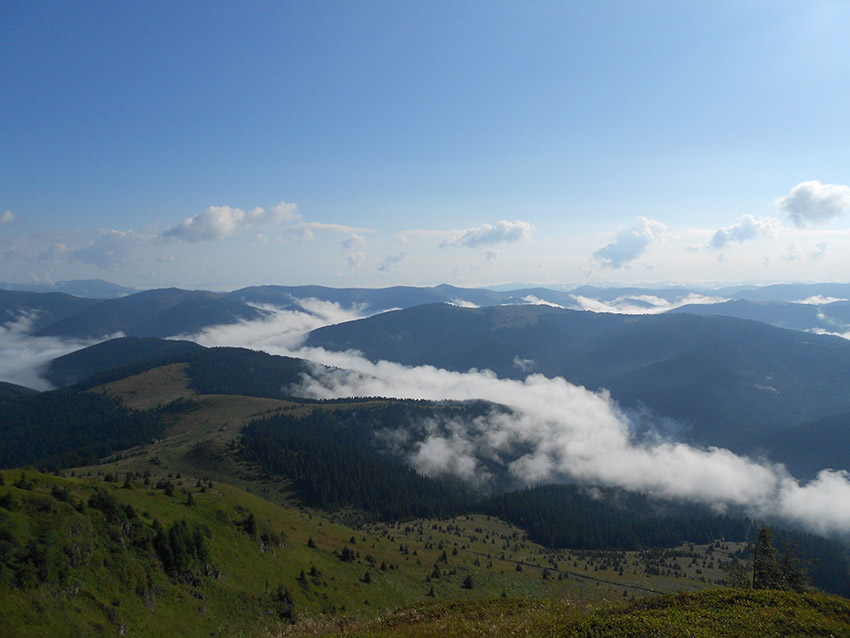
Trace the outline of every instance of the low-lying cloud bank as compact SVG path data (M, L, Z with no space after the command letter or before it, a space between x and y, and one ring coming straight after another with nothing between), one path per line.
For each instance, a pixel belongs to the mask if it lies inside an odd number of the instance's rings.
M635 315L650 314L661 314L670 310L687 305L701 305L721 303L729 300L723 297L713 297L695 293L686 293L674 299L667 299L654 295L646 295L621 296L609 301L604 301L590 297L579 295L572 295L578 309L594 312L620 314L631 314Z
M471 422L453 421L423 425L422 440L414 442L407 459L418 470L432 475L451 474L476 483L488 478L487 467L499 467L519 483L530 485L569 478L609 485L658 496L703 503L721 510L731 506L741 507L755 517L779 517L820 533L850 533L850 474L842 470L826 469L805 486L792 477L783 466L746 458L720 448L700 449L683 443L656 438L636 438L628 418L606 392L595 393L561 379L532 374L524 380L501 379L488 370L453 372L428 366L408 367L388 361L370 362L356 352L338 352L302 347L296 333L301 324L290 324L291 317L282 313L273 320L209 329L197 338L207 345L255 346L271 353L300 357L342 370L330 371L317 365L295 391L307 397L325 399L358 396L376 396L434 400L484 400L510 407L509 411L496 410ZM399 431L388 435L409 436L409 432Z
M524 485L572 479L614 486L663 497L705 503L720 510L735 505L757 517L776 516L821 533L850 533L850 474L840 469L824 469L813 481L802 485L780 465L746 458L720 448L702 449L660 437L635 436L630 419L606 393L592 392L563 380L531 374L524 380L501 379L489 371L450 372L429 366L407 367L388 361L370 362L356 352L335 352L302 346L307 332L320 326L363 317L369 310L314 300L301 300L300 306L309 312L276 310L274 316L266 320L208 328L197 335L181 335L208 346L239 346L302 358L341 369L333 372L317 365L295 390L312 398L375 396L436 400L462 400L481 399L509 407L466 422L458 420L421 424L418 440L406 441L407 458L415 469L431 475L452 474L474 483L488 480L490 471L497 470ZM26 318L0 326L0 378L38 389L48 389L38 373L53 358L91 344L86 342L26 337ZM411 431L399 431L388 436L410 436Z
M102 340L65 339L54 337L32 337L27 334L32 329L34 317L24 312L13 320L0 324L0 380L42 391L53 388L41 375L52 360L56 358L85 347L92 345Z

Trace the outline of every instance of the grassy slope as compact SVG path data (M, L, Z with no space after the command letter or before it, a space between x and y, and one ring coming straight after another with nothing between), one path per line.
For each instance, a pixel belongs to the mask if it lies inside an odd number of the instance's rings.
M357 635L489 635L518 633L536 635L577 630L575 635L627 635L628 618L647 628L672 613L676 623L687 610L669 612L660 607L638 607L629 614L604 610L651 594L713 587L723 576L721 566L739 546L685 546L658 556L633 552L554 552L526 541L523 531L491 517L473 516L353 529L296 506L281 507L288 499L286 489L238 463L229 447L240 427L255 416L277 410L300 411L315 408L290 402L246 397L196 395L189 387L179 365L159 369L100 388L143 410L180 398L197 400L199 408L177 417L164 440L119 454L105 465L75 470L76 478L26 474L37 479L34 492L11 486L21 471L6 471L0 494L13 493L20 503L34 502L11 512L0 508L0 526L10 527L19 547L49 530L58 546L73 538L93 548L85 564L74 569L64 585L47 584L26 591L10 586L10 571L0 572L0 635L113 635L122 624L134 635L281 635L314 634L343 627ZM94 489L105 486L119 502L133 505L148 526L154 517L166 525L183 518L208 530L212 570L218 570L222 577L204 576L195 586L175 583L163 573L156 558L134 558L111 541L96 510L78 511L48 495L53 484L67 486L75 501L86 501ZM300 620L294 626L277 618L272 595L280 583L290 591ZM260 533L285 538L285 548L249 537L238 523L250 512L256 516ZM770 610L738 614L739 602L712 599L716 614L758 618ZM173 497L137 482L148 472L152 483L168 479L177 487ZM127 471L135 474L131 490L102 480L107 472L123 479ZM825 606L824 618L844 613L840 598ZM340 561L337 554L347 545L358 557L348 564ZM196 486L198 477L215 479L214 488L203 491ZM686 604L697 610L710 599L697 597ZM299 574L315 567L319 575L299 580ZM837 625L833 635L850 635L848 627ZM473 590L462 587L466 575L473 577ZM193 493L195 505L186 506L187 490ZM441 577L431 578L435 563L440 567ZM588 615L587 603L603 605ZM577 624L597 617L597 625ZM658 635L684 635L660 629ZM818 616L811 627L827 621Z
M569 601L497 600L474 603L437 603L400 610L375 621L354 626L340 634L348 637L377 638L399 637L412 638L469 638L481 636L513 636L522 635L546 637L641 638L649 636L656 638L735 638L750 636L784 638L818 636L850 636L850 601L841 597L818 594L801 595L787 592L718 589L699 593L683 593L642 600L630 605L592 607L577 605ZM336 632L318 630L313 635L341 635Z
M480 515L441 521L434 520L356 530L332 522L314 513L281 506L223 483L199 489L194 478L173 479L175 495L136 482L130 487L96 478L59 477L18 470L4 472L0 496L11 493L18 507L0 508L0 527L11 531L16 547L23 548L31 539L41 539L65 556L82 547L82 556L61 580L52 572L46 583L20 590L10 569L0 570L0 636L108 634L123 625L134 634L253 635L266 631L281 632L289 624L278 620L272 596L279 584L289 588L301 621L298 630L321 623L319 617L359 627L383 608L396 609L427 601L432 587L437 600L484 601L504 595L513 600L621 601L659 591L707 586L694 578L646 576L637 553L623 554L624 575L610 565L617 553L552 552L525 540L522 530ZM166 528L179 519L206 530L211 556L209 569L195 568L198 581L191 585L174 582L164 574L153 551L134 552L96 508L72 506L87 501L95 489L104 489L123 505L132 505L145 527L156 518ZM251 512L258 523L257 537L251 538L239 524ZM53 486L69 489L72 505L51 495ZM12 486L23 472L34 487L28 490ZM337 555L347 546L357 558L343 563ZM692 559L669 556L667 562L681 562L683 575ZM681 553L705 554L707 547L681 548ZM283 545L261 539L263 534L283 540ZM466 576L472 576L473 589L462 587ZM441 577L433 577L434 565L440 565ZM190 491L195 505L186 505Z

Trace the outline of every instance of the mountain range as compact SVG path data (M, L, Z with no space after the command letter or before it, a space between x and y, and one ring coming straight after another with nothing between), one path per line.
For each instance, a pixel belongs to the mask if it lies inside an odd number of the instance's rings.
M253 286L225 293L170 288L138 292L118 287L113 290L104 282L67 282L66 286L55 285L56 292L34 292L0 287L0 327L34 335L84 339L114 336L161 337L195 334L210 326L260 320L285 309L315 315L322 310L315 305L321 301L357 317L433 303L443 303L464 307L483 307L509 305L547 305L569 309L628 314L659 314L667 311L691 314L721 315L761 321L772 325L804 331L843 334L850 331L850 286L843 284L804 284L710 290L694 288L603 288L584 286L567 291L542 287L501 290L482 288L460 288L448 285L430 287L348 288L340 289L321 286ZM99 293L79 296L69 295L59 289Z
M76 344L76 350L55 358L39 370L58 390L42 392L0 381L0 628L11 635L24 627L34 635L116 632L210 634L227 629L248 635L286 632L299 613L336 631L351 612L373 619L374 611L437 598L511 600L520 619L528 597L567 596L588 600L747 583L758 516L798 531L777 529L782 564L794 575L800 551L816 586L846 595L850 588L845 528L827 512L844 509L843 503L822 500L842 474L805 483L824 468L847 469L850 456L850 340L787 327L814 321L843 321L836 288L804 303L738 299L718 303L731 313L762 313L785 327L710 311L711 304L687 305L693 290L552 291L401 287L381 290L262 286L226 293L164 289L105 299L81 298L55 292L0 291L1 338L15 354L26 344ZM536 411L501 394L477 395L473 384L461 400L404 399L387 383L395 374L425 385L435 378L519 388L569 418ZM205 347L189 338L212 326L233 327L213 332L238 340L259 331L264 345L352 369L330 368L306 360L238 347ZM744 494L760 493L755 481L780 479L767 495L793 510L761 508L759 497L715 497L698 482L727 482L708 463L736 471L727 481ZM662 464L681 442L693 445L684 456L700 465L693 473L686 463L653 484L654 469L634 460ZM287 317L308 317L316 328L295 341L275 341ZM335 382L368 393L311 394L314 384ZM820 622L838 636L836 602L813 598L829 608ZM624 449L606 417L608 407L619 425L632 428ZM555 376L580 386L561 405ZM561 454L574 465L534 475ZM482 608L453 601L445 618ZM588 299L631 314L588 311ZM599 433L608 437L605 450L583 446ZM741 636L765 628L762 620L749 619ZM714 614L744 613L725 599ZM592 412L593 429L579 429L583 409ZM799 532L822 527L839 540ZM803 599L782 599L783 610L798 609ZM589 461L610 464L582 475ZM733 458L720 446L761 460ZM813 488L812 504L795 498ZM784 462L796 480L769 462ZM693 609L676 609L674 624ZM79 349L81 337L101 342Z
M357 350L373 361L387 360L409 365L430 365L450 370L489 369L502 378L520 379L532 373L560 377L593 390L607 389L615 400L634 415L635 427L663 428L666 435L696 444L723 446L744 454L767 454L806 478L824 467L846 467L850 444L823 445L825 441L841 442L850 422L850 341L813 332L842 332L850 322L850 286L843 284L805 284L713 290L711 300L728 293L736 298L715 303L682 303L707 290L581 287L571 291L531 288L509 291L460 288L444 285L429 288L339 289L316 286L254 286L227 293L173 289L150 290L110 299L90 299L63 294L0 290L0 311L7 332L38 337L103 339L116 334L142 339L84 350L53 361L42 374L56 387L78 383L88 376L138 361L186 351L190 343L158 342L155 338L195 334L211 326L264 322L284 310L313 316L324 312L320 303L331 304L339 316L363 318L319 328L305 336L306 345L339 351ZM654 309L652 314L620 314L575 310L589 299L613 307ZM661 306L679 304L663 313L656 312Z

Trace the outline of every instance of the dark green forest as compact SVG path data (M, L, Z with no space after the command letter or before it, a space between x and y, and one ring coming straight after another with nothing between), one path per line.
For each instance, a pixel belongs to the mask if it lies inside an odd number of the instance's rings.
M441 405L424 402L396 402L388 405L349 410L316 410L303 417L279 415L253 422L243 430L239 453L271 476L291 481L297 497L305 505L331 511L347 508L362 510L374 518L389 521L477 512L498 517L524 529L531 540L551 548L627 550L670 547L688 542L706 543L719 539L740 542L754 542L758 524L743 516L717 515L704 506L661 501L620 489L573 485L546 485L494 494L482 499L463 486L418 475L376 435L388 428L449 411L468 417L490 409L488 404L477 403ZM790 547L803 560L814 584L835 593L850 594L850 557L842 544L812 535L778 529L776 535L780 548Z
M645 496L619 489L566 485L545 485L492 496L479 503L483 511L523 527L531 539L550 547L635 550L647 547L669 547L686 541L704 543L721 538L732 541L746 541L752 533L753 523L747 519L709 514L704 507L657 502Z
M441 517L459 513L469 501L450 487L416 473L401 461L318 434L302 427L301 419L272 418L253 422L243 429L240 450L244 459L257 465L269 474L290 480L297 496L303 504L333 511L345 508L355 508L382 520L404 520L419 517Z
M60 389L0 402L0 467L8 468L31 465L49 470L95 463L112 452L128 448L151 440L162 435L166 424L160 413L135 411L122 406L117 400L102 394L65 389Z

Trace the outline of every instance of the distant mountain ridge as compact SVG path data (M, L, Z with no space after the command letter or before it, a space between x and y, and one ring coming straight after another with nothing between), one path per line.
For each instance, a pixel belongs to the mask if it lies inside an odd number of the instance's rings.
M10 283L0 283L0 290L39 292L45 293L50 292L57 292L81 297L94 298L114 298L136 293L137 289L122 286L98 279L80 280L62 281L51 283L32 284Z
M308 372L308 363L300 359L241 348L225 347L207 348L192 342L146 338L123 337L111 340L73 352L53 360L45 373L45 378L58 387L74 386L85 389L140 373L152 368L175 363L188 363L187 375L196 391L207 394L230 394L274 398L286 398L290 396L289 387L300 383L301 375Z
M260 319L269 315L266 311L231 301L222 294L203 291L189 291L172 288L146 291L125 297L100 301L76 314L65 318L35 332L33 336L48 336L86 338L96 338L122 333L127 336L142 337L166 337L182 334L191 334L211 325L227 324Z
M276 311L294 311L314 315L335 306L344 311L365 316L397 309L436 303L444 303L464 307L486 307L508 305L547 305L578 310L635 314L654 314L667 311L696 314L715 314L753 319L794 330L850 333L850 284L817 284L773 286L755 289L735 288L714 291L696 288L605 288L582 286L569 291L538 287L503 290L483 288L462 288L443 284L432 287L397 286L384 288L334 288L322 286L252 286L225 293L171 288L150 290L106 298L76 297L57 292L31 292L16 290L0 290L0 327L20 333L67 338L108 338L118 333L138 337L167 337L196 334L208 327L267 319Z
M686 434L691 441L741 450L743 441L831 415L850 412L850 340L780 329L757 322L725 317L672 314L637 316L589 313L541 306L516 306L469 309L432 304L383 314L366 319L321 328L310 333L306 345L334 350L358 350L371 360L385 359L408 365L430 365L451 370L490 369L501 377L523 378L531 372L562 377L573 383L593 389L607 388L615 399L626 406L647 406L660 416L673 418L690 429Z

